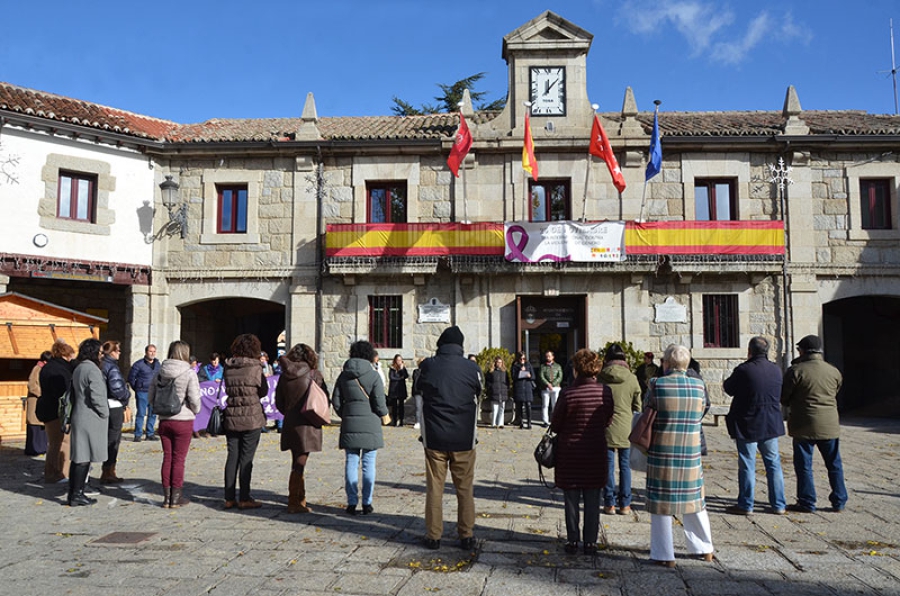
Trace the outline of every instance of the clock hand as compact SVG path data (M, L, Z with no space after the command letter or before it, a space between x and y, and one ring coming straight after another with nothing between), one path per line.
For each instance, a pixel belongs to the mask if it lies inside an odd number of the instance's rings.
M551 81L553 82L547 82L546 88L545 95L549 94L549 93L552 88L558 81L558 79L556 80Z

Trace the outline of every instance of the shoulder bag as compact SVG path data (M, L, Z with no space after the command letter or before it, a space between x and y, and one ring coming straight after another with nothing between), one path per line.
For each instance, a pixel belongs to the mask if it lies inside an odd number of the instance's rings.
M219 382L216 398L216 402L210 413L210 417L206 428L206 432L213 437L224 433L222 414L222 409L219 398L222 384Z
M558 436L549 429L548 429L542 437L534 451L534 457L538 465L539 478L542 484L548 488L556 488L552 483L548 483L543 474L543 468L552 469L555 465L555 455Z
M629 439L633 446L643 453L648 451L652 442L653 425L658 411L650 405L646 405L641 414L635 421Z
M312 374L310 374L310 381L306 395L306 399L301 407L300 411L306 420L315 426L320 427L331 423L330 414L330 406L328 397L324 391L316 381Z

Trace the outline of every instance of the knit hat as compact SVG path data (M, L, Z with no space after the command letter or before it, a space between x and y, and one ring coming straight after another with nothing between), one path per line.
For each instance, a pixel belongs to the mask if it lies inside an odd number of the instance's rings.
M445 344L453 344L462 346L464 341L464 336L458 326L451 326L443 331L437 342L437 346L439 347Z
M815 335L808 335L801 339L797 345L798 348L806 352L822 352L822 344L820 338Z

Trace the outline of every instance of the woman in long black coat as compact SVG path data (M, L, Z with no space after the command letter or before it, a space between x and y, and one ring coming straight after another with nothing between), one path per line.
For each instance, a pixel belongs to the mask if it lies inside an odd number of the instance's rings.
M387 400L388 405L391 409L391 413L393 420L395 426L404 426L404 418L405 402L408 396L407 385L407 381L409 374L405 366L403 358L400 354L396 354L389 369L389 386Z
M534 390L536 385L534 369L524 352L516 352L515 360L511 367L510 374L513 385L513 395L519 419L520 428L531 429L531 407L534 397Z

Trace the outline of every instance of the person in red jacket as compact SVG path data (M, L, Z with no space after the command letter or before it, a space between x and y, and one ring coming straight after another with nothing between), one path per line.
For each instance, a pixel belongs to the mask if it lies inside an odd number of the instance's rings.
M608 467L607 458L602 455L607 453L606 428L611 420L614 407L612 392L609 387L597 381L596 376L601 371L602 363L596 352L582 348L573 357L575 381L561 392L553 412L550 429L557 434L555 484L563 490L567 539L565 553L577 554L579 535L579 506L583 499L584 505L583 550L586 555L596 555L599 524L601 491L607 485Z

